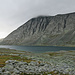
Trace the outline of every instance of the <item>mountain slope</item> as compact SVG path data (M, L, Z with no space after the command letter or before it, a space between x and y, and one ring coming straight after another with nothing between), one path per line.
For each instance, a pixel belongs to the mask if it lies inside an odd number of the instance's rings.
M4 41L3 40L3 39L4 38L0 39L0 42Z
M34 18L31 19L27 22L11 33L5 38L1 44L5 44L16 45L57 45L64 46L75 45L75 13L68 13L70 14L65 14L53 16L41 16Z

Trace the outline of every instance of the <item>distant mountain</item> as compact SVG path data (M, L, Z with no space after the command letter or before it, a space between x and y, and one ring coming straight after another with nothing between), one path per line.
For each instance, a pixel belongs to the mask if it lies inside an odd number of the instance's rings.
M75 13L70 13L68 14L61 14L54 16L41 16L34 18L31 19L27 22L11 33L5 38L1 44L16 45L31 45L35 46L33 45L48 46L46 45L51 46L75 46Z
M4 41L3 40L3 39L4 38L0 39L0 42Z

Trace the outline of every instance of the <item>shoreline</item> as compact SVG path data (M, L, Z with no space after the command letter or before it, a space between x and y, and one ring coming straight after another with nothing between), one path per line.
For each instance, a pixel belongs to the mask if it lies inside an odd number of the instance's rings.
M12 49L20 51L25 51L35 53L39 53L52 52L62 51L62 50L66 51L75 50L75 47L67 47L55 46L21 46L9 45L0 45L0 48L5 48Z
M55 74L53 75L58 75L58 73L61 75L75 75L75 70L74 72L75 66L74 62L75 60L75 51L64 51L50 52L42 53L38 54L24 51L20 51L11 49L0 48L0 62L1 60L0 64L0 68L2 65L2 68L5 68L6 71L1 73L4 73L8 71L11 72L9 71L11 70L6 70L6 67L8 69L9 66L10 68L10 63L8 64L6 64L5 62L10 60L11 61L12 59L13 62L12 63L16 61L19 63L24 63L25 62L29 64L32 63L32 64L35 63L39 62L39 63L44 64L44 65L40 67L39 67L39 65L41 64L37 65L38 69L39 70L39 68L43 69L42 68L43 66L44 71L43 71L42 75L44 75L45 70L46 72L46 74L45 75L51 74L51 75ZM34 65L25 65L28 67L32 67L32 69L30 70L34 71L33 69L34 67L36 71L36 68L35 67L36 65L32 66ZM35 73L30 72L29 69L31 68L26 68L28 69L27 72L24 72L27 73L28 71L28 73L32 75ZM12 68L14 66L12 65L11 65ZM13 70L15 69L17 68L13 68ZM37 73L35 70L36 74L37 75ZM15 73L15 71L12 72ZM41 71L37 72L39 73ZM8 65L8 67L6 66ZM18 66L20 66L19 64ZM45 66L46 64L46 68ZM21 72L23 73L25 73L23 72ZM41 75L41 73L39 74ZM20 75L19 73L18 75ZM18 68L19 70L19 67Z

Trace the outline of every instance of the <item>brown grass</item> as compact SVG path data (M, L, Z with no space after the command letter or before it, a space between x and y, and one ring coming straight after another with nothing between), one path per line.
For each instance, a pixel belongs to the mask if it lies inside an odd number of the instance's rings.
M32 61L31 59L28 59L24 57L25 58L22 58L18 56L14 56L8 55L9 56L3 55L1 56L0 57L0 67L1 67L5 66L5 62L8 60L14 60L21 61L28 62L28 63Z

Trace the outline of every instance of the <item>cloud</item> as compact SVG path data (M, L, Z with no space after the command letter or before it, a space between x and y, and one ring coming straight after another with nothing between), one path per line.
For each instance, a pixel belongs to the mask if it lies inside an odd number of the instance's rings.
M75 11L75 0L0 0L0 33L2 33L2 31L5 35L6 37L6 33L8 35L9 33L24 23L31 18L34 17L41 15L52 15L61 14L73 12Z

